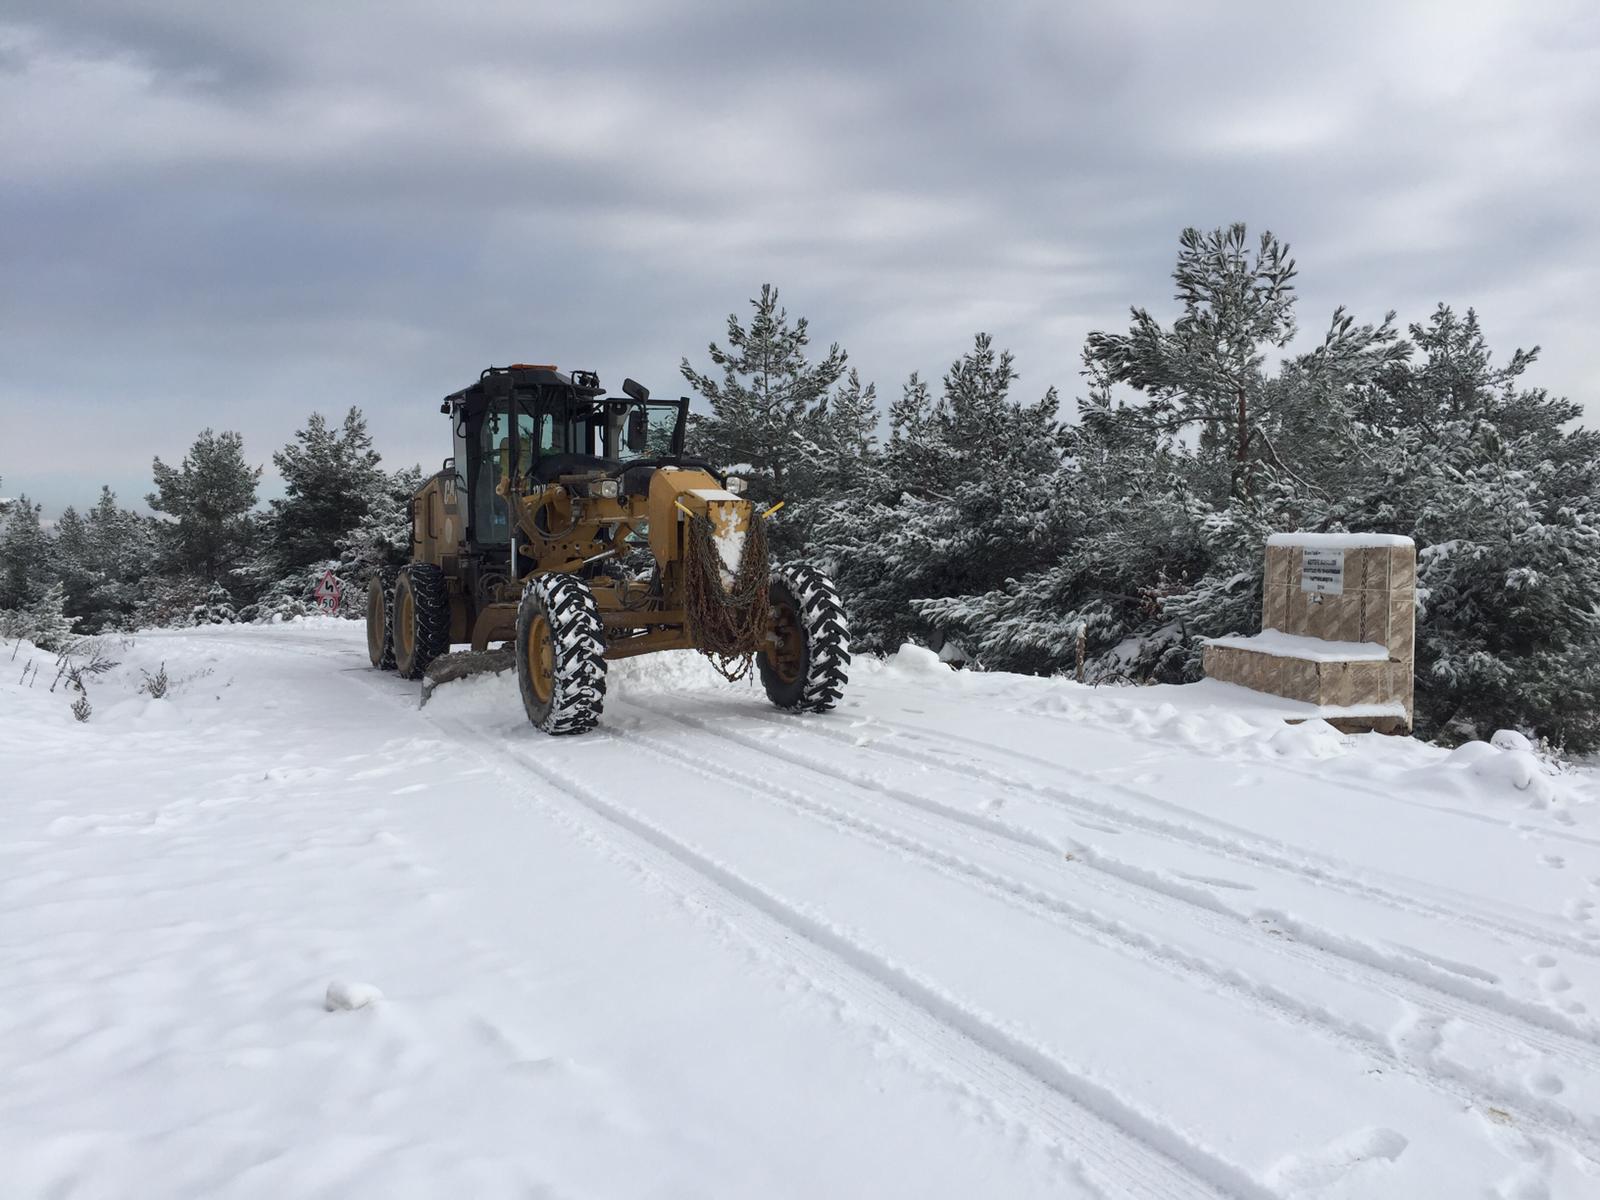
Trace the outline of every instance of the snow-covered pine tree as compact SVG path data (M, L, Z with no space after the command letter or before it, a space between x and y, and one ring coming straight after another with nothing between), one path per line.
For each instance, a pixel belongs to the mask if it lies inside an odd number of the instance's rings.
M1013 598L990 597L975 615L997 630L1018 629L1047 652L1075 622L1083 622L1100 668L1171 682L1199 677L1201 637L1258 628L1262 540L1271 529L1302 526L1348 473L1358 408L1409 353L1389 314L1379 325L1358 325L1342 308L1335 311L1320 346L1269 369L1268 358L1294 336L1295 265L1285 244L1265 233L1252 251L1242 224L1207 234L1185 230L1174 275L1182 311L1169 330L1140 307L1127 334L1090 333L1083 355L1089 395L1081 401L1071 449L1082 507L1081 535L1042 580L1015 587Z
M148 517L121 506L110 486L102 486L99 498L85 516L89 532L89 547L102 573L101 585L97 595L98 628L128 628L133 623L156 563L155 523Z
M1086 342L1085 363L1103 385L1124 385L1142 394L1139 412L1154 431L1170 437L1195 430L1196 457L1226 467L1229 493L1244 496L1252 489L1261 463L1280 459L1266 432L1275 409L1292 394L1273 385L1265 364L1269 353L1286 347L1296 334L1294 280L1298 271L1287 244L1264 231L1252 252L1243 223L1205 233L1193 228L1184 230L1173 276L1183 313L1166 329L1143 307L1134 307L1128 333L1091 332ZM1371 372L1379 362L1403 358L1404 346L1395 339L1392 312L1380 326L1359 326L1341 308L1334 313L1322 345L1309 360L1328 372Z
M1409 534L1418 544L1417 728L1420 735L1455 740L1513 726L1582 752L1600 746L1600 486L1597 474L1600 434L1574 425L1582 407L1522 383L1538 348L1495 362L1476 316L1441 305L1426 323L1410 326L1420 358L1385 374L1382 392L1359 412L1359 444L1346 482L1324 506L1320 524Z
M27 604L13 608L0 608L0 635L24 639L44 650L62 654L70 652L77 641L73 629L79 619L66 613L66 596L63 584L58 581L45 587Z
M263 550L278 575L287 575L338 556L340 541L359 525L386 482L362 412L353 406L336 429L319 413L313 413L291 443L274 453L273 460L284 480L285 496L272 500L263 525Z
M235 573L250 551L256 529L251 515L261 469L249 467L244 460L241 436L234 432L215 433L209 428L201 432L178 467L167 466L157 456L152 467L157 490L146 497L151 508L172 518L156 525L164 573L172 578L191 576L203 582L207 591L212 583L231 584Z
M709 405L710 414L695 414L690 425L690 449L723 467L744 466L751 479L750 496L762 506L786 500L786 511L769 533L773 556L780 561L803 547L815 496L806 489L807 478L815 479L825 452L818 443L819 423L826 410L830 393L844 376L847 355L834 343L819 362L809 360L810 332L805 317L792 321L780 306L778 289L767 283L751 303L754 314L747 327L732 313L727 322L726 347L711 343L707 352L721 376L697 371L686 358L681 363L682 376Z
M880 466L865 471L861 486L827 507L816 533L852 613L853 636L864 649L888 651L909 637L936 638L948 628L948 600L992 590L1011 576L1042 568L1060 551L1055 476L1061 465L1063 437L1054 390L1030 405L1009 395L1017 376L1010 352L996 352L989 336L981 333L945 375L941 398L933 404L919 378L912 378L892 411L892 435Z
M238 619L231 593L220 583L213 583L207 590L202 600L191 608L187 623L191 625L232 624Z
M41 507L22 495L10 504L0 529L0 609L25 609L40 597L55 579L52 544L41 523Z
M826 398L814 417L811 439L815 451L807 467L811 477L807 482L807 491L814 496L823 496L853 485L859 465L871 460L876 450L879 416L875 384L863 384L855 368L850 368L843 382Z
M54 553L58 578L64 586L67 609L78 616L87 632L100 628L99 614L100 602L98 594L103 582L103 573L95 559L88 522L79 515L75 507L69 505L62 513L53 531Z
M151 519L120 507L111 489L104 485L94 506L82 514L70 505L55 524L53 546L57 574L66 587L67 612L80 619L80 632L93 633L109 628L127 628L146 599L146 581L155 571L155 545Z
M362 518L338 543L338 559L334 568L344 590L345 603L350 615L361 615L368 582L375 572L392 570L409 560L411 545L411 499L425 480L420 466L412 466L384 475L380 487Z

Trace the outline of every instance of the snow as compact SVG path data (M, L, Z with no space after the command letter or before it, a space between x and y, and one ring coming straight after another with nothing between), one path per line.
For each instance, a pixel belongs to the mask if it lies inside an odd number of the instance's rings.
M692 653L612 663L604 724L587 738L549 739L527 727L512 674L449 683L419 712L415 685L369 670L358 623L321 620L143 634L109 647L121 666L88 682L95 714L79 725L46 664L32 688L17 683L31 647L0 658L0 1155L9 1196L165 1196L910 1196L1312 1198L1527 1196L1580 1200L1600 1193L1600 778L1551 766L1512 731L1454 750L1284 720L1281 704L1230 685L1124 688L951 670L925 649L858 663L842 709L816 717L775 711L752 683L727 684ZM163 660L174 685L160 701L136 691Z
M1265 629L1254 635L1234 635L1205 639L1206 644L1252 651L1278 657L1290 657L1313 662L1388 661L1389 652L1383 643L1348 642L1327 640L1309 636L1289 634L1275 629Z
M748 531L728 525L716 530L712 536L718 552L720 562L723 586L730 587L736 577Z
M1411 547L1415 544L1409 536L1369 533L1340 533L1282 532L1269 535L1267 542L1268 546L1284 546L1317 549L1351 549L1385 547Z

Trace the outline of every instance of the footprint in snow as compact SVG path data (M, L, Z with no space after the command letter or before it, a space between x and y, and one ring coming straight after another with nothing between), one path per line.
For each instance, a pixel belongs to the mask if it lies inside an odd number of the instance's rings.
M1534 1090L1545 1095L1557 1095L1565 1091L1565 1084L1558 1076L1551 1072L1537 1072L1529 1081Z
M1539 985L1542 990L1548 993L1556 994L1570 990L1572 986L1570 979L1558 971L1546 971L1540 974Z
M1312 1150L1286 1156L1267 1171L1266 1181L1274 1190L1289 1193L1326 1188L1360 1172L1359 1178L1375 1177L1387 1163L1395 1162L1409 1145L1408 1139L1397 1131L1381 1127L1372 1127L1353 1132ZM1362 1189L1356 1188L1352 1194L1362 1194Z

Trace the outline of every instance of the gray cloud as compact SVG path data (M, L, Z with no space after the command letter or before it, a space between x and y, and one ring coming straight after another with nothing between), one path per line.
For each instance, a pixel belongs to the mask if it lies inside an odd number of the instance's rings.
M1088 329L1122 324L1130 302L1165 307L1178 229L1242 219L1290 238L1302 268L1302 325L1313 332L1339 302L1371 320L1391 306L1418 320L1439 300L1478 306L1497 347L1543 342L1539 383L1600 404L1596 295L1600 24L1592 5L1353 4L1334 10L1277 4L751 5L351 3L319 6L21 0L0 26L0 489L31 492L54 510L110 482L129 498L145 491L150 455L178 456L201 425L240 429L261 461L313 410L362 405L390 461L435 460L444 450L433 401L488 363L535 357L676 390L678 356L695 356L765 279L889 393L913 369L936 375L980 327L1016 350L1027 389L1076 391L1077 352Z

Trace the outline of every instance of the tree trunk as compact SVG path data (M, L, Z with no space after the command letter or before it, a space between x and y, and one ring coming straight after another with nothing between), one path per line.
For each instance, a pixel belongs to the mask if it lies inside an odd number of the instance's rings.
M1242 387L1236 390L1236 442L1235 463L1233 471L1233 490L1236 495L1245 496L1249 494L1249 477L1248 470L1250 439L1248 416L1247 395Z

